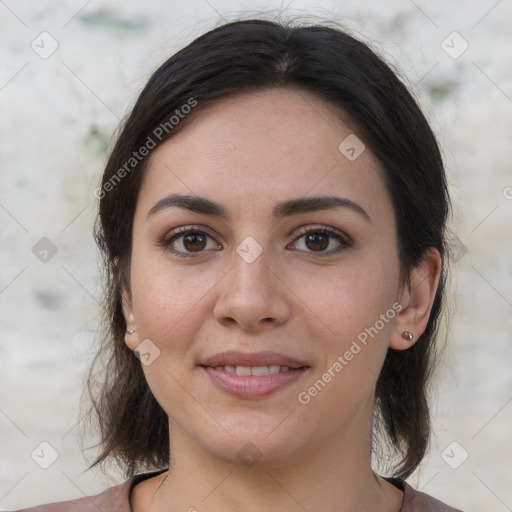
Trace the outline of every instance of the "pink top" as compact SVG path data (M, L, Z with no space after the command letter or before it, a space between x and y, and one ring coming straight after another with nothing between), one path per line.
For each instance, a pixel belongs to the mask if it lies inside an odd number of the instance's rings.
M145 480L158 475L167 470L168 468L156 471L138 474L120 484L107 489L98 495L28 508L13 512L131 512L130 501L130 492L135 485ZM424 493L415 490L403 480L398 478L385 478L391 483L401 490L405 494L400 512L462 512L459 510L451 507Z

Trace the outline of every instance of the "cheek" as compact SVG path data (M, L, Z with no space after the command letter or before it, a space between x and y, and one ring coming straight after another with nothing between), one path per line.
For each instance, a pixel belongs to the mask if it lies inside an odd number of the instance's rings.
M316 325L312 333L325 357L305 390L304 400L312 399L320 410L329 410L333 414L332 421L336 422L339 410L331 406L338 403L355 414L355 410L371 396L388 348L391 331L396 312L392 307L396 298L395 293L399 267L379 254L367 253L319 279L309 274L302 282L303 300L312 308L308 315L308 323Z
M193 317L199 316L203 313L202 309L206 303L207 295L213 284L205 273L198 274L199 267L187 268L169 264L164 257L141 251L138 254L134 252L132 263L132 289L134 314L138 329L140 335L160 343L168 343L168 340L178 340L183 337L185 333L194 327Z
M353 259L345 265L330 269L321 269L317 272L303 272L295 287L302 302L311 308L309 315L326 338L332 340L331 348L342 348L348 340L354 339L368 328L374 325L377 320L391 308L396 297L397 269L378 255L367 254ZM390 331L390 321L381 328L383 335Z
M315 341L324 355L321 364L304 389L301 403L308 403L317 411L321 411L334 426L356 415L359 408L364 404L369 404L372 399L375 384L387 352L391 330L396 312L393 308L395 297L395 274L376 257L371 265L369 259L360 265L347 267L319 281L311 276L302 282L302 290L310 297L306 304L311 306L307 322L315 327L312 331Z
M178 410L192 414L198 414L192 408L187 393L183 393L183 386L189 387L190 372L196 363L190 359L188 351L200 327L198 319L207 314L205 295L211 286L207 283L204 275L200 278L193 275L193 271L171 266L164 258L140 251L138 255L134 252L132 263L132 290L134 314L140 341L150 339L159 349L158 357L149 365L144 365L143 370L150 389L157 400L166 412Z

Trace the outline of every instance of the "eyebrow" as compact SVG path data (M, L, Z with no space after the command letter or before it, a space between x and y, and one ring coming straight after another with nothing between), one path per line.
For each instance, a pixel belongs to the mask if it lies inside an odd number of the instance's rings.
M274 219L278 220L292 215L323 210L329 210L341 208L348 208L358 213L367 221L371 223L371 219L367 212L358 204L346 198L335 196L318 196L316 197L306 197L288 200L276 204L273 208L272 212ZM147 214L146 219L166 209L174 207L184 208L200 214L214 216L229 221L232 217L228 210L221 204L201 196L189 195L171 194L156 202Z

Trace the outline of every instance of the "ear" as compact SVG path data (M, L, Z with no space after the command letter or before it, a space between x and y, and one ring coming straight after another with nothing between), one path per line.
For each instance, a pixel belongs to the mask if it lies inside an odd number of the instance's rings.
M135 331L131 334L125 332L125 343L131 350L135 350L139 344L139 340L137 331L137 327L133 313L132 300L129 291L123 286L121 301L122 301L122 307L124 318L125 318L126 328L127 331Z
M411 347L425 331L435 297L442 269L442 259L437 249L430 248L418 266L412 271L408 288L403 290L400 299L400 303L403 307L396 317L390 341L389 347L396 350L404 350ZM410 341L403 333L408 332L414 336Z

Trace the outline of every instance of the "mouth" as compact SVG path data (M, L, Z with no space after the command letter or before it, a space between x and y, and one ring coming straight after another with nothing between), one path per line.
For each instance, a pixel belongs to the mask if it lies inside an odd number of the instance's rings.
M239 351L229 350L214 355L201 362L200 365L205 367L218 368L222 367L229 373L241 375L249 375L248 368L250 369L252 375L263 375L277 373L308 366L307 362L291 356L271 351L263 351L255 353L248 353ZM255 373L252 373L253 369Z
M280 373L284 373L307 367L303 366L296 368L291 368L288 366L275 364L277 365L246 366L238 365L221 365L213 367L207 366L203 366L206 368L212 368L217 371L223 371L233 375L244 376L259 376L272 375Z
M246 354L238 352L225 352L210 358L203 363L199 365L207 378L208 382L224 393L243 399L255 399L267 397L290 386L300 380L312 367L292 357L270 352L262 352L255 354Z

